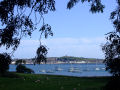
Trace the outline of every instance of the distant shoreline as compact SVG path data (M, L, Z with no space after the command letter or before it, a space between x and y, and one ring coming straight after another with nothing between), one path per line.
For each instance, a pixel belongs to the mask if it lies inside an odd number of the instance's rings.
M95 63L51 63L54 64L97 64ZM26 65L33 65L35 64L31 64L27 63L29 64L23 64ZM45 65L45 63L43 63L41 64L39 65ZM96 63L99 64L105 64L103 63ZM50 63L46 63L47 64L52 64ZM12 64L10 65L14 65L16 64Z
M47 60L46 64L81 64L94 63L98 64L99 63L103 63L104 59L90 58L78 57L68 56L64 56L62 57L47 57ZM13 65L14 63L15 65L16 61L21 60L21 61L25 61L24 65L25 63L28 64L34 64L35 58L30 58L32 59L14 59L12 62ZM41 64L45 64L45 62L41 62Z

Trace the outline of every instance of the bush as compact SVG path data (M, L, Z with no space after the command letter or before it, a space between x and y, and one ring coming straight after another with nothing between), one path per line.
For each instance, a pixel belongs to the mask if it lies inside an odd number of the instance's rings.
M34 73L34 71L21 64L19 64L18 66L17 64L16 71L16 72L21 73Z
M6 73L9 68L9 64L11 63L11 57L6 53L2 53L4 54L0 54L0 74L3 75Z

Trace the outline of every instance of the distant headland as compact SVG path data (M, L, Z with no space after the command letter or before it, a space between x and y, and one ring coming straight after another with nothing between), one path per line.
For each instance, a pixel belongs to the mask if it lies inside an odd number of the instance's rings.
M80 64L87 63L103 63L104 59L90 58L79 57L69 56L63 56L61 57L47 57L47 61L46 64L65 64L74 63L72 64L76 63ZM21 60L25 62L25 64L34 64L35 58L30 58L32 59L14 59L11 64L15 64L17 60ZM41 62L41 64L45 64L45 62Z

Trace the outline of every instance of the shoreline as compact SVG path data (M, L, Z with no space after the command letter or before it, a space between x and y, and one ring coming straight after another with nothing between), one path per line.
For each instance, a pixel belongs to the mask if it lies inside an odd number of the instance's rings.
M66 75L61 75L49 74L32 74L35 75L40 75L53 76L58 76L69 77L73 77L86 78L102 78L107 77L111 77L113 75L109 76L78 76Z
M36 65L40 65L53 64L97 64L95 63L48 63L44 64L46 63L43 63L39 64L35 64ZM28 63L26 64L23 65L34 65L34 64ZM9 65L15 65L17 64L12 64L12 63ZM99 64L105 64L103 63L96 63Z

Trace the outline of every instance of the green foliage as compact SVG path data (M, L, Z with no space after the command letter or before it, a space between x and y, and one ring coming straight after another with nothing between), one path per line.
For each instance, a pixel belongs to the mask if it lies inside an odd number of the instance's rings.
M86 58L79 57L81 58L77 57L68 56L64 56L59 58L58 59L58 60L69 61L80 60L84 60Z
M120 1L118 0L117 0L117 4L118 4L117 8L112 12L111 11L110 19L111 19L113 24L115 28L115 29L116 32L120 32L120 3L119 5Z
M46 56L48 52L46 47L42 45L37 49L36 55L37 54L36 58L36 62L35 63L39 64L44 61L46 62L46 58L47 60Z
M18 66L17 64L16 71L16 72L21 73L34 73L34 71L26 67L25 65L19 64Z
M51 30L51 26L47 24L46 24L42 26L40 30L41 31L41 35L44 33L45 38L47 38L49 34L50 35L53 36L53 32Z
M81 0L70 0L67 5L67 8L70 9L77 3Z
M110 18L115 28L115 31L113 32L109 32L107 35L107 39L106 37L107 42L106 43L103 47L103 50L105 54L105 60L104 62L106 66L106 70L107 70L114 76L120 76L120 7L119 9L120 5L120 0L116 0L118 5L116 9L114 9L116 10L112 12Z
M75 61L88 60L98 60L95 58L90 58L78 57L68 56L65 56L57 58L57 60L64 61Z
M16 50L19 45L22 38L28 36L32 37L31 36L33 31L35 30L39 30L41 35L40 34L40 39L42 34L43 35L44 35L46 39L48 36L49 35L53 36L53 33L51 29L51 26L47 24L45 24L43 15L48 13L48 11L55 11L55 1L53 0L1 0L0 3L0 20L1 24L0 31L0 46L5 46L6 48L7 49L11 47L13 50L14 51ZM37 25L41 23L39 22L42 21L43 23L41 28L37 28ZM36 16L37 15L39 15L40 19L38 20ZM33 14L36 17L33 19ZM33 21L35 19L35 22ZM31 16L32 14L32 18Z
M107 43L103 46L103 50L105 53L105 58L104 62L106 66L106 70L108 70L111 74L112 72L113 76L120 76L120 39L119 35L115 32L110 32L109 34L108 32Z
M50 25L44 23L44 19L43 15L48 13L48 11L55 11L55 1L53 0L1 0L0 3L0 20L2 24L1 23L0 34L0 46L6 46L6 50L7 49L11 47L14 49L12 50L16 50L18 46L20 43L21 38L25 36L31 36L32 32L37 29L37 28L37 24L39 24L40 23L36 21L42 21L40 20L38 20L36 16L35 18L36 22L34 23L33 19L32 19L31 15L32 13L35 17L36 15L36 12L43 21L42 29L38 29L39 30L42 32L45 32L45 37L49 36L47 34L53 35L51 29ZM28 12L29 10L29 14Z
M11 63L11 58L7 53L4 53L0 54L0 74L3 75L6 73L9 68L9 64Z
M80 1L83 3L85 2L89 2L90 6L91 6L90 10L92 13L101 12L103 13L103 9L106 7L101 3L101 0L75 0L70 0L67 5L67 8L70 9L74 6L77 4L75 3L78 3Z

